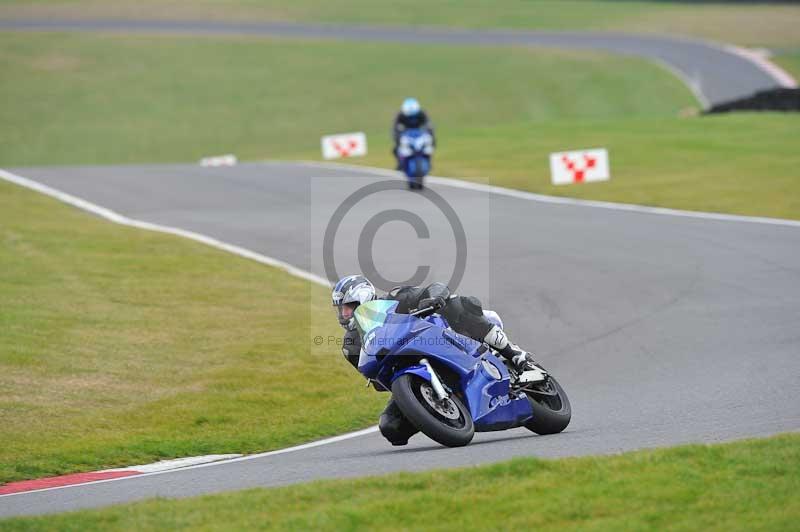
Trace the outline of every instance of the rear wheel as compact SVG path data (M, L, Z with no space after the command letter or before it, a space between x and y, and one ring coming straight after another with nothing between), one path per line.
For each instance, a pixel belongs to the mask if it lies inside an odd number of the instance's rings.
M524 425L530 430L540 435L553 434L563 431L571 421L571 406L566 393L553 376L549 375L544 381L530 385L522 389L526 394L531 404L533 411L533 417Z
M430 383L417 375L409 374L404 374L392 383L392 390L393 398L405 417L418 429L432 439L445 446L454 447L467 445L472 439L474 435L473 421L469 412L462 402L455 395L451 395L443 400L439 400Z

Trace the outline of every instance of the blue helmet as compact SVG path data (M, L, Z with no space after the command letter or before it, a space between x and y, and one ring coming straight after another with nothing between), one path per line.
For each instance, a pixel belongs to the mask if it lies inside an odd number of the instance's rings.
M368 279L361 275L350 275L342 278L337 282L332 292L332 302L333 306L337 307L337 316L340 324L344 327L352 326L352 317L346 319L343 315L342 308L345 305L350 304L353 310L360 304L376 299L376 292L374 287Z
M406 98L403 102L401 106L401 112L403 115L408 117L417 115L421 111L421 107L419 101L414 98Z

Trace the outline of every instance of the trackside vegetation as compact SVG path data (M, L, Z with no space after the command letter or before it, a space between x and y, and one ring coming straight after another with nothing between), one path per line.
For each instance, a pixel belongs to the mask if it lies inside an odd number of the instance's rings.
M554 460L522 459L486 466L412 474L399 474L354 480L326 481L274 489L260 489L181 500L154 500L94 511L3 521L5 531L63 530L102 531L141 529L187 530L528 530L794 530L800 515L800 434L789 434L771 438L705 446L695 445L606 456Z
M797 80L800 80L800 42L795 43L795 48L786 50L771 59Z
M445 145L453 145L447 139L465 128L534 122L543 128L537 135L547 135L547 126L570 120L615 120L637 117L673 117L696 104L689 90L676 77L660 67L643 60L598 53L495 47L459 47L260 39L133 35L0 33L0 65L6 73L0 91L3 101L17 104L0 106L0 119L11 126L0 130L0 165L13 166L56 164L115 164L153 162L190 162L209 154L234 152L244 160L319 158L319 137L332 132L363 130L368 134L371 153L390 153L390 123L407 93L414 92L430 111Z

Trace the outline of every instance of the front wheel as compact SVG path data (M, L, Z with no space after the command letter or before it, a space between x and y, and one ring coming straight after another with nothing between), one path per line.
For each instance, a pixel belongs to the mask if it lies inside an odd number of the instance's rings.
M418 154L414 159L413 172L415 177L421 182L422 178L428 173L429 164L425 157Z
M549 375L544 381L523 389L532 405L533 417L525 425L528 429L537 434L543 435L559 433L567 427L571 419L571 405L564 390L553 376Z
M410 374L404 374L394 381L392 385L392 396L405 417L418 429L433 440L445 446L454 447L467 445L472 439L474 435L474 428L473 421L469 412L462 402L453 394L443 400L439 400L429 382L416 375Z

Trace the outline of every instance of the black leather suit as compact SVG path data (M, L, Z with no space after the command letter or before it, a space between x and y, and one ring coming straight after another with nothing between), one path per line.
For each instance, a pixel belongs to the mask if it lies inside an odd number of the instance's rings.
M400 136L405 130L409 129L424 128L431 134L435 148L436 142L433 126L424 111L421 111L415 115L406 116L401 113L397 114L394 120L392 132L394 142L393 153L397 159L397 150Z

